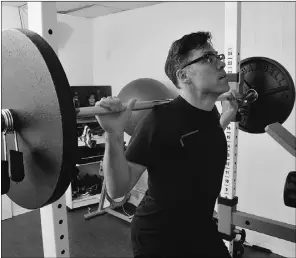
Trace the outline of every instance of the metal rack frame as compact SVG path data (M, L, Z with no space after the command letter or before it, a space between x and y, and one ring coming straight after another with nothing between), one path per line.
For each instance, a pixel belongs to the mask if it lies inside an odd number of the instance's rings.
M69 244L67 214L65 194L58 201L44 207L40 208L41 226L43 246L44 256L49 258L56 257L70 257ZM27 2L28 10L28 29L37 33L43 37L51 46L58 55L56 40L55 36L56 36L57 21L56 4L55 2Z
M238 134L239 130L237 121L229 125L225 131L228 149L227 163L225 168L221 192L218 201L218 231L224 236L225 242L231 255L233 256L233 246L235 234L235 227L240 227L292 242L296 243L296 226L278 221L243 212L237 211L236 206L238 202L236 195L237 166L238 146ZM225 2L225 46L226 68L226 73L239 73L239 67L241 55L240 53L241 47L241 2ZM282 125L277 123L266 127L265 131L275 139L288 151L295 156L295 148L290 141L295 143L295 137L285 130ZM239 91L240 83L236 83L234 87Z

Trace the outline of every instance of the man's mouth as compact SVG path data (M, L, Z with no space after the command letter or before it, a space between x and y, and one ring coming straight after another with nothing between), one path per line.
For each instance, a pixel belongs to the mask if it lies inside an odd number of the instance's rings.
M224 75L219 78L220 80L226 78L227 77L226 74Z

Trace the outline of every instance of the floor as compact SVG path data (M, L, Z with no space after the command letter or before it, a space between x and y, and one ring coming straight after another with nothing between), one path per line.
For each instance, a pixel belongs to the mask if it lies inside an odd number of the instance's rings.
M68 212L68 227L69 233L70 257L113 257L132 257L130 238L130 229L128 223L108 214L93 218L86 221L83 215L88 212L86 207L80 209ZM43 257L43 253L40 218L39 209L34 211L14 217L10 219L2 221L1 257L5 258L20 257ZM245 247L245 253L242 258L283 258L274 254L267 254L253 250L249 247Z

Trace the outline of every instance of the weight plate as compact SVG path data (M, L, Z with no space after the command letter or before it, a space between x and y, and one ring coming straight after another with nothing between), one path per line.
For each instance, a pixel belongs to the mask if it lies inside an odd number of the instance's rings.
M13 202L26 209L37 209L58 200L65 192L68 187L72 177L72 173L75 168L75 162L77 154L76 119L75 110L72 99L72 95L66 75L61 64L54 51L46 41L36 33L22 29L11 29L2 32L2 109L11 109L14 117L19 149L23 153L25 174L24 180L18 183L11 181L8 195ZM13 134L6 135L8 149L15 149Z
M241 61L241 71L244 75L244 82L243 86L245 92L249 89L255 89L258 94L258 99L254 102L244 107L246 110L246 114L242 116L242 120L239 124L239 128L243 131L250 133L264 133L267 125L277 122L283 124L291 113L295 102L295 88L294 83L288 71L278 62L269 58L263 57L251 57Z

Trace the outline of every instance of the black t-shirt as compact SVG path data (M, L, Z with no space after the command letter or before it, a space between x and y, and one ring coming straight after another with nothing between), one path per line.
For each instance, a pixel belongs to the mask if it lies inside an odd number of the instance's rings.
M193 106L180 96L169 103L156 107L146 116L141 120L136 128L126 151L126 157L128 161L146 166L148 173L148 189L143 199L137 208L132 225L132 230L145 234L145 232L157 232L164 237L169 238L171 234L180 233L179 235L185 242L183 232L198 229L201 235L210 235L217 231L212 219L215 202L220 192L225 164L227 159L227 145L225 135L219 120L220 116L216 107L211 111L204 111Z

